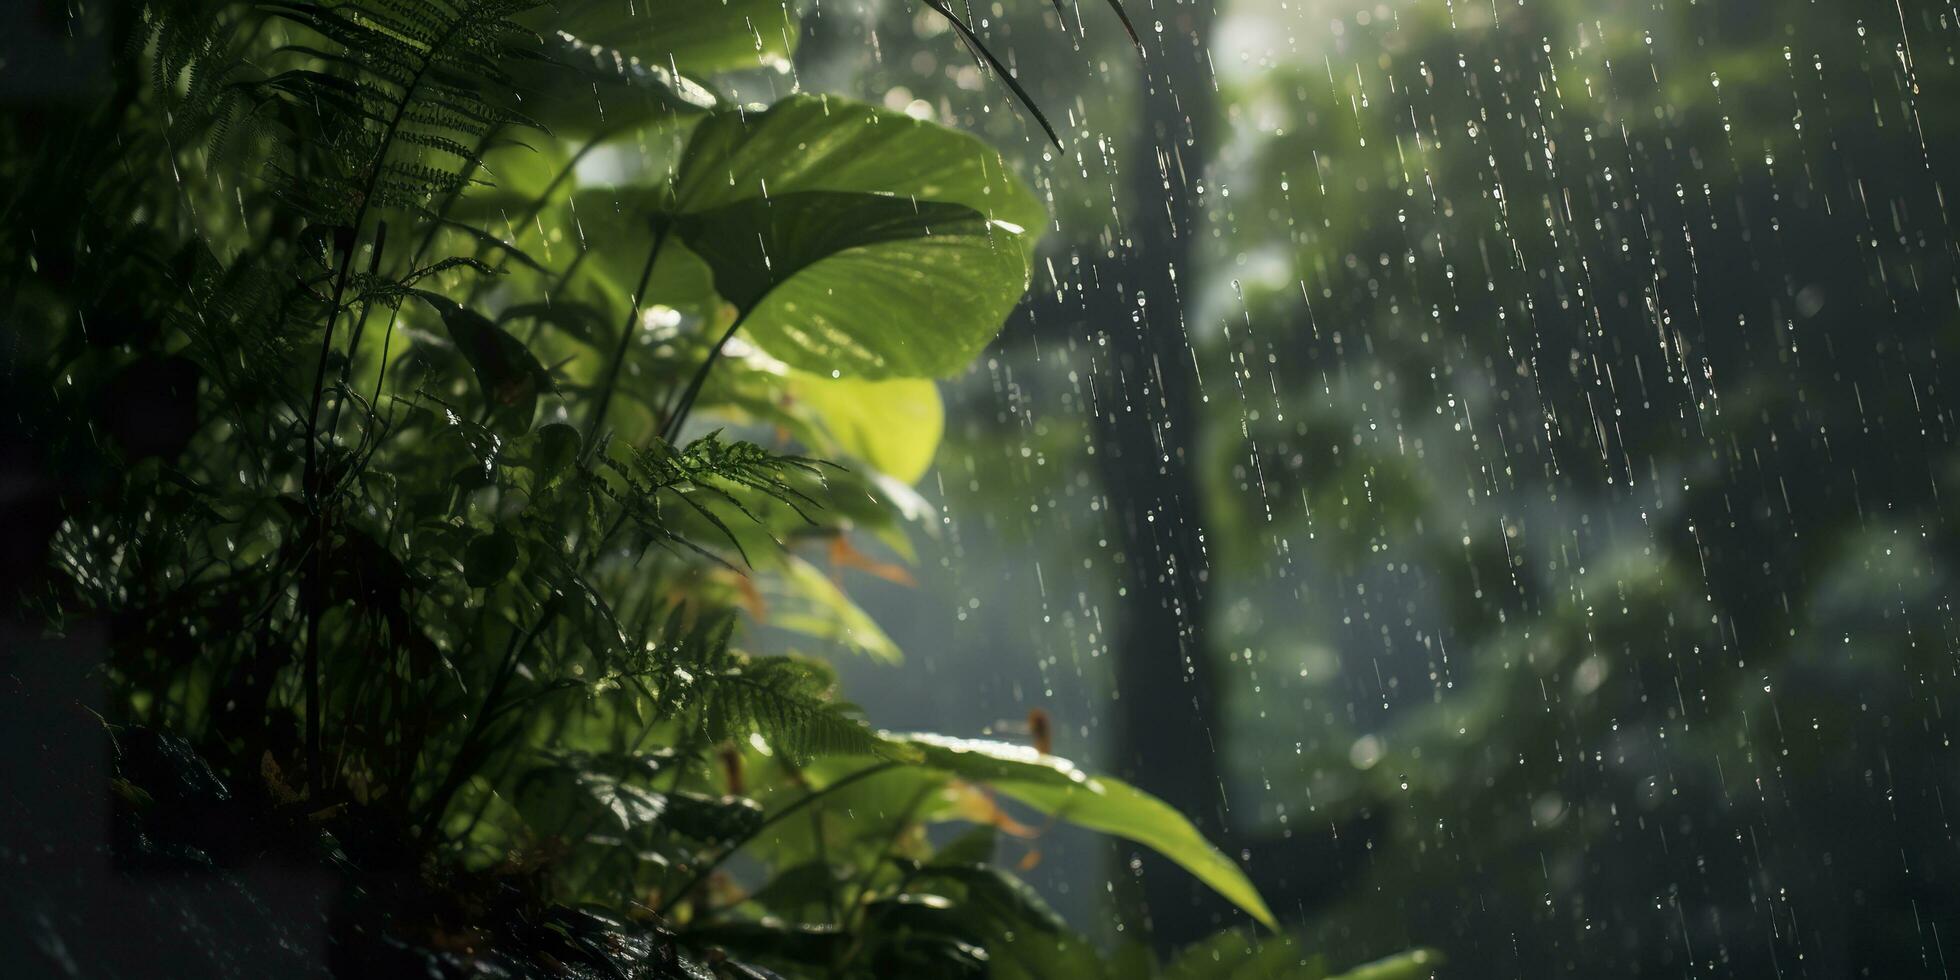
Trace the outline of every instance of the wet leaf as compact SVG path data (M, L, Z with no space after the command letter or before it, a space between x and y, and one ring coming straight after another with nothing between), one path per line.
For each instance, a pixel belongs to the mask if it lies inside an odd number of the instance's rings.
M1202 836L1185 817L1157 798L1111 777L1091 777L1067 760L1012 743L921 734L894 736L924 752L925 763L966 779L981 782L1041 812L1086 828L1108 833L1149 847L1175 862L1266 926L1276 927L1276 919L1243 871Z
M507 578L517 563L519 550L515 537L501 528L472 537L465 549L463 561L466 581L474 588L487 588L501 582Z
M882 381L839 379L799 372L788 377L787 393L814 412L825 430L843 453L904 484L915 484L930 470L944 429L944 410L936 384L927 379L897 379Z
M713 271L717 291L743 311L746 333L778 359L813 372L872 378L944 376L958 371L992 338L1026 286L1034 240L1048 220L1040 204L993 150L965 135L893 112L836 99L796 95L761 113L721 113L704 121L688 145L674 189L675 232Z
M481 393L490 407L492 418L502 421L502 428L521 430L529 427L540 395L554 388L550 374L524 344L482 315L436 294L416 289L416 294L439 312L450 335L476 375Z
M544 30L563 31L649 65L678 66L679 71L702 75L741 69L786 65L801 35L794 7L776 0L570 0L524 18Z

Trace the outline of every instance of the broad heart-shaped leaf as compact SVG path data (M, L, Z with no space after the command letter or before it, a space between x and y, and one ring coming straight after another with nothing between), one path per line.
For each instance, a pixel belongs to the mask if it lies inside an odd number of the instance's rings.
M656 238L662 244L641 305L667 306L701 322L704 336L717 338L726 323L721 311L732 303L748 338L778 361L824 376L875 378L934 376L958 372L995 334L1028 282L1035 235L1049 221L1040 203L995 151L970 135L836 97L792 96L763 111L727 110L711 114L696 126L667 186L580 190L557 221L564 243L535 245L532 253L556 270L584 257L573 292L590 290L620 317L631 301Z
M1047 815L1150 847L1175 862L1269 928L1277 928L1276 920L1253 884L1236 864L1212 846L1185 818L1161 800L1114 778L1089 776L1066 760L1016 744L924 734L891 736L919 748L924 754L924 764L984 784Z
M517 18L528 26L543 31L562 31L650 64L676 67L682 73L703 75L746 68L786 66L802 32L792 5L784 0L562 0L558 4Z
M675 217L673 231L712 271L717 292L737 307L750 340L786 363L805 370L873 378L946 376L960 372L993 337L1024 290L1028 265L1021 235L963 205L830 191L802 191L742 201Z
M706 210L745 199L808 191L853 192L963 205L1033 236L1050 221L1031 188L1009 169L997 151L973 136L899 113L836 97L802 94L784 98L761 112L724 111L704 119L695 131L680 164L673 191L682 211ZM1020 241L1031 250L1032 236Z
M795 95L760 113L720 112L701 122L683 155L672 190L672 235L710 269L717 292L740 309L746 334L771 355L797 368L826 375L877 378L945 376L959 371L991 340L1027 285L1035 236L1048 220L1038 200L989 147L970 136L895 113L839 99Z

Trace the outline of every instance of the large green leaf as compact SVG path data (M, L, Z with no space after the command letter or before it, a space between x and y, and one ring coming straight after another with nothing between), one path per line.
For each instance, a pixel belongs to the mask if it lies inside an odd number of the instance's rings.
M930 470L943 432L944 410L936 385L927 379L894 379L878 381L829 378L798 372L787 378L788 395L812 410L837 448L884 474L907 484L914 484Z
M562 0L554 7L527 16L526 22L535 29L565 32L649 64L675 67L682 73L700 75L756 67L781 68L787 66L800 34L798 19L787 0Z
M565 213L556 215L578 239L547 260L567 265L583 256L583 267L573 285L593 284L609 308L623 313L629 306L655 239L655 222L674 205L666 189L628 187L579 190ZM672 307L690 317L709 318L721 300L716 295L711 271L684 246L671 238L663 242L642 298L642 311L658 306Z
M946 376L962 370L993 337L1026 288L1036 233L1048 222L1039 200L989 146L963 133L846 100L795 95L762 112L728 110L710 115L695 128L667 186L581 190L555 222L570 249L543 244L532 251L556 269L578 254L586 257L572 291L595 288L608 306L623 309L637 290L656 236L662 245L643 297L697 319L703 336L716 337L726 326L718 305L739 316L747 337L778 361L821 376L877 379Z
M529 429L541 393L552 391L554 384L550 374L524 344L482 315L434 293L418 289L412 292L438 311L454 343L476 375L482 395L498 428L521 432Z
M682 159L673 192L673 234L710 268L717 292L738 308L749 336L772 355L797 368L833 376L873 378L946 376L962 370L996 333L1027 285L1035 234L1047 217L1029 189L1004 166L998 154L971 137L898 114L841 100L799 95L760 113L724 112L701 123Z
M1018 236L966 206L851 193L804 191L742 201L677 217L675 233L712 269L717 292L737 306L750 339L776 357L803 370L873 378L945 376L959 372L993 337L1025 288L1027 264Z
M853 192L962 205L1028 234L1019 243L1028 248L1050 219L1034 192L1006 166L999 153L975 137L899 113L836 97L804 94L784 98L765 111L723 112L704 120L693 135L677 176L675 191L681 210L706 210L746 199L809 191Z
M1166 803L1123 782L1107 777L1097 777L1087 784L1049 785L1020 782L997 782L992 785L1002 793L1049 814L1087 828L1119 836L1154 849L1181 866L1268 927L1277 928L1276 920L1253 884L1233 861L1218 851L1184 817Z
M1276 920L1255 887L1237 865L1211 845L1182 815L1158 798L1110 777L1091 777L1067 761L1022 745L924 734L899 736L925 753L925 763L988 786L1039 811L1086 828L1118 836L1149 847L1174 861L1266 926L1276 928Z
M988 783L1021 782L1047 786L1087 786L1093 778L1066 759L1041 752L1030 746L990 740L960 738L932 733L911 733L897 737L921 750L925 764L971 781Z
M540 58L511 64L512 83L523 93L525 113L561 138L623 132L710 110L719 103L715 94L690 77L674 70L666 59L648 60L563 30L540 34Z

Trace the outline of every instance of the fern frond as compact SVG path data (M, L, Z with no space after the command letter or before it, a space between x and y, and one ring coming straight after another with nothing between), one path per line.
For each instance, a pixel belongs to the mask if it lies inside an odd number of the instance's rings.
M706 520L740 553L739 539L717 513L701 502L704 497L726 505L758 525L762 522L732 490L749 490L782 503L807 523L815 523L802 508L821 506L790 481L797 473L822 479L820 464L804 457L775 453L747 441L724 441L716 431L679 449L657 438L646 448L633 448L627 461L602 453L597 461L620 479L621 488L600 484L633 522L662 545L676 545L713 557L696 543L687 541L675 532L661 509L666 502L677 503Z
M351 226L375 207L418 209L434 197L462 192L481 163L481 148L500 127L531 124L506 104L511 83L499 63L539 42L510 18L538 4L533 0L277 0L201 4L184 0L148 0L145 41L158 87L177 94L171 130L180 145L201 132L215 148L279 125L278 139L254 141L273 157L258 169L275 181L277 196L309 218Z
M708 678L704 729L710 740L718 742L758 733L776 749L798 762L829 755L889 755L893 749L858 716L855 704L830 699L831 682L809 662L787 657L770 657L750 661L744 665Z
M656 709L664 716L680 719L702 743L713 744L758 735L798 764L821 755L892 755L898 751L858 716L856 705L833 699L834 678L818 663L791 657L750 657L730 647L736 617L731 613L704 620L677 641L672 637L659 648L669 659L652 665L652 680L657 693Z

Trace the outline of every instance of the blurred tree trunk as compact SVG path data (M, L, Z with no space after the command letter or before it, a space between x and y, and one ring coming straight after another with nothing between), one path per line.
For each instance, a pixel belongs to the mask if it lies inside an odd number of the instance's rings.
M1116 677L1113 761L1123 775L1188 815L1215 841L1228 838L1216 737L1219 733L1215 668L1209 649L1208 558L1196 468L1200 397L1184 311L1195 283L1194 264L1203 162L1211 147L1214 88L1208 49L1213 0L1159 0L1153 7L1130 4L1147 48L1139 116L1129 146L1117 148L1127 172L1122 183L1125 243L1112 274L1129 313L1104 326L1106 372L1096 414L1097 458L1123 560L1117 579L1124 589L1113 637ZM1149 853L1139 853L1141 896L1158 946L1200 939L1224 921L1225 905L1180 870Z

